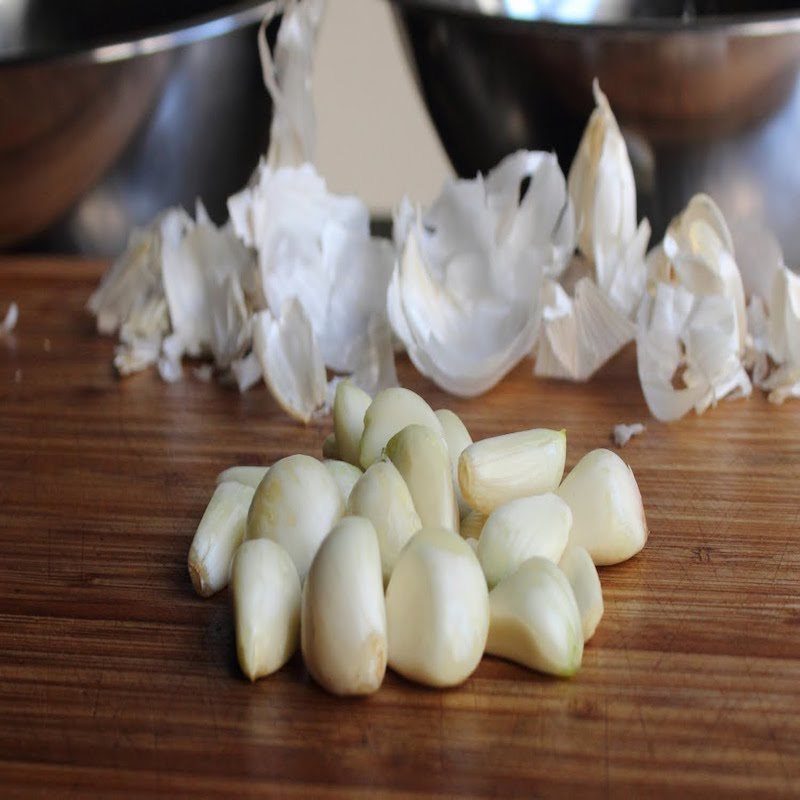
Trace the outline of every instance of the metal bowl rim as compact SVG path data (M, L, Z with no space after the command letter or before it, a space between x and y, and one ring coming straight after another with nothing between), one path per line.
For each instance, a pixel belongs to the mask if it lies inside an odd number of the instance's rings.
M271 0L252 1L244 0L224 9L176 21L153 32L122 39L115 37L86 46L55 48L29 54L0 52L0 67L43 64L53 62L71 62L105 63L125 60L164 51L220 36L261 21L264 17Z
M571 22L548 19L527 19L513 16L509 13L485 8L465 7L457 0L388 0L399 9L413 9L468 19L486 19L504 24L535 29L554 34L585 35L600 33L639 35L720 33L748 37L761 37L795 33L800 33L800 8L793 12L774 12L718 16L709 15L686 21L678 17L639 18L623 21Z

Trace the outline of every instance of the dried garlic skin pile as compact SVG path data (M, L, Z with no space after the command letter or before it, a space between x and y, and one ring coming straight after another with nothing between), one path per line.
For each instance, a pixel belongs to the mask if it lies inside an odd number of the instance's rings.
M431 207L416 216L409 202L402 204L395 222L395 241L399 255L388 290L387 309L394 333L402 342L416 368L444 389L459 396L474 396L490 389L533 348L540 322L539 291L544 275L560 275L574 248L574 219L565 181L554 155L520 150L505 159L483 179L449 181Z
M709 197L699 194L692 199L684 212L673 220L660 247L654 249L648 257L648 289L638 313L637 352L638 373L646 401L653 415L663 421L677 420L693 408L699 414L727 396L739 397L751 394L752 386L743 364L744 346L747 340L747 325L743 285L734 257L731 237L722 214ZM675 386L675 375L680 375L680 385Z

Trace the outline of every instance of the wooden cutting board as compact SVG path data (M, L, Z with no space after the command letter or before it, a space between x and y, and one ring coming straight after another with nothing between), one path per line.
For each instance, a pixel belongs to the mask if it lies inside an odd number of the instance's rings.
M445 692L420 689L389 673L382 689L369 700L332 699L310 681L298 657L274 676L251 686L237 670L228 597L200 600L192 591L185 564L188 547L219 470L233 464L266 464L295 451L318 454L330 422L303 428L282 414L263 387L244 394L196 380L187 368L184 382L167 386L152 371L119 381L110 366L114 341L98 337L83 307L103 265L63 259L0 260L0 314L14 298L22 315L12 338L0 342L0 790L1 796L196 797L289 796L647 796L800 796L800 402L773 408L759 394L668 426L649 419L638 385L632 351L619 355L587 386L533 380L527 362L483 398L466 401L446 396L399 359L399 377L436 407L449 406L461 415L476 438L533 426L567 427L569 467L589 448L607 446L614 423L645 420L648 431L622 451L639 479L651 532L647 548L633 560L601 571L607 612L574 680L550 679L489 657L461 688Z

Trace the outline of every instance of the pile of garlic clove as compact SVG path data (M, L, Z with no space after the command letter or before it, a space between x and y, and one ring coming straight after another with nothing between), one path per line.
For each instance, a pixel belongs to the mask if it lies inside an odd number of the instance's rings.
M380 688L387 666L410 681L433 687L454 687L470 677L485 653L501 657L544 673L566 677L580 669L585 642L593 636L603 614L603 596L596 566L621 563L643 549L648 533L641 495L633 473L617 454L601 448L587 453L564 479L566 432L536 428L474 442L459 417L449 410L434 411L420 396L405 388L386 388L373 398L345 380L337 386L333 409L334 432L326 440L322 461L304 454L289 455L270 467L236 466L223 471L188 552L188 570L197 593L207 598L230 583L239 665L251 681L278 671L300 647L308 673L326 690L337 695L367 695Z

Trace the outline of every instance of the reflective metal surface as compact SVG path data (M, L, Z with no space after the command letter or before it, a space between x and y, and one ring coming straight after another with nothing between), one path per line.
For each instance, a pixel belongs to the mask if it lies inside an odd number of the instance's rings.
M735 226L764 218L777 233L790 264L800 264L800 7L794 2L652 2L584 0L395 0L396 16L431 116L457 172L468 177L493 166L502 156L519 147L556 149L563 167L568 168L592 105L591 82L597 76L617 115L627 139L637 180L641 213L650 217L656 238L695 191L709 191ZM565 21L568 8L575 21Z
M192 209L196 197L203 197L212 216L221 221L226 218L225 199L245 183L260 154L266 152L271 106L261 78L255 34L265 3L213 3L197 0L161 4L118 2L112 14L107 3L89 0L69 4L0 0L0 247L105 254L120 252L132 226L147 222L164 207L178 203ZM65 16L70 5L78 21L70 25L51 12L57 5ZM79 23L94 12L103 24L87 27ZM4 26L16 6L16 33ZM21 33L23 20L37 35Z

